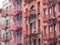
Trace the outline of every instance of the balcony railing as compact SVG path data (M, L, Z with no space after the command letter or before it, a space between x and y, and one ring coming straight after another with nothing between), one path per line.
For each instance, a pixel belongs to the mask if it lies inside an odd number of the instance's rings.
M47 4L47 0L43 0L43 5Z
M47 15L45 16L43 16L43 22L47 22Z
M43 0L43 4L46 5L44 4L51 5L49 6L55 5L56 1L57 0Z
M52 13L51 15L47 15L47 19L49 20L52 19L52 20L56 19L56 16Z
M48 41L50 39L52 39L54 38L54 34L52 33L50 34L48 34L47 37Z
M30 15L36 14L36 10L30 10Z
M43 39L44 41L47 40L47 34L45 35L43 35Z

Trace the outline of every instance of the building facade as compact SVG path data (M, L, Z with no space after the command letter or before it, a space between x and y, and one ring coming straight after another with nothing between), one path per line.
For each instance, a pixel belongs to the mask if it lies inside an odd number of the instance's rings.
M7 44L5 45L60 45L60 0L10 0L10 2L13 6L11 11L8 11L8 15L6 14L7 15L2 17L6 17L6 19L6 20L10 18L7 18L8 17L12 16L11 17L10 19L14 20L12 21L11 22L12 25L8 25L8 23L6 23L7 25L8 26L4 28L9 31L6 31L11 33L11 36L9 37L13 37L8 39L8 40L4 38L3 39L5 40L1 40ZM9 21L5 21L7 22Z
M60 16L59 12L60 8L60 4L59 0L47 0L45 1L43 0L43 13L42 17L43 21L43 36L42 41L43 39L43 45L60 45L60 39L59 41L60 37L59 38L60 31L59 33L60 27L60 25L59 14Z
M24 24L24 29L25 33L24 31L25 37L24 36L25 41L24 39L24 44L29 45L41 45L39 44L46 45L60 45L60 39L59 41L60 37L60 17L59 19L60 11L60 0L23 0L23 14L22 12L24 19L23 17L24 21L23 21L25 25ZM40 32L40 34L37 33ZM40 36L41 34L41 38ZM41 41L41 39L42 39L42 40Z
M42 0L23 0L23 14L22 12L23 16L23 18L24 22L23 20L24 27L23 25L24 29L23 27L24 33L24 45L42 45L42 38L41 31L42 25L41 27L42 19L41 14L42 16L41 12L42 14L41 10L42 11L41 7L42 9Z

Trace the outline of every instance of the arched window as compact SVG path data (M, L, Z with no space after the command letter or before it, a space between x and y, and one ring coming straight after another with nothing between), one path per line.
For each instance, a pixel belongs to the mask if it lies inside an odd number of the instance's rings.
M32 11L33 9L33 11L37 9L35 7L34 4L31 8Z

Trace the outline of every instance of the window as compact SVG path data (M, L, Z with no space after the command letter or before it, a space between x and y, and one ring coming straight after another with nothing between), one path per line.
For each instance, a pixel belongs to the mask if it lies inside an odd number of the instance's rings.
M52 14L52 8L49 8L48 11L49 15Z
M38 9L40 12L40 2L38 2Z
M58 4L59 8L58 9L60 13L60 4L59 2L59 6Z
M46 16L46 10L44 10L44 16Z
M54 34L56 31L56 25L54 25Z
M44 35L46 35L46 27L44 27Z
M16 0L16 3L15 3L19 10L22 10L22 0Z
M16 16L16 20L21 26L22 22L22 15L21 17L18 13Z
M34 33L36 32L36 22L34 22L30 24L30 28L33 34Z
M38 8L40 8L40 2L38 2Z
M59 33L60 31L60 22L59 24Z
M12 38L11 32L6 32L6 36L7 40L11 40Z
M38 13L38 20L40 20L40 13Z
M40 32L40 20L38 20L38 32Z
M34 6L32 6L31 9L33 11L35 11L36 10Z
M53 13L56 14L56 6L53 6Z
M58 5L58 11L59 9L58 14L59 16L60 14L60 2Z
M18 15L15 17L17 17L17 21L21 21L22 17Z
M7 19L6 21L6 25L10 24L9 23Z
M49 26L49 35L52 31L52 26Z
M40 42L40 38L38 41L38 45L42 44Z
M34 40L34 45L36 45L36 40Z
M20 41L22 44L22 32L18 31L16 31L17 37Z
M8 16L7 14L6 19L6 26L11 26L13 23L12 16Z

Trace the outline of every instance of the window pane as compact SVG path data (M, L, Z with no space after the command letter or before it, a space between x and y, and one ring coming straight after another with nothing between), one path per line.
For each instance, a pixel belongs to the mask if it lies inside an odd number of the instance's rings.
M44 10L44 17L46 14L46 10Z
M36 22L31 23L30 26L33 34L34 33L36 32Z
M54 32L56 32L56 25L54 25Z
M44 36L46 33L46 27L44 27Z
M36 40L34 40L34 45L36 45Z
M49 8L48 11L50 15L52 12L52 8Z
M49 33L53 32L52 31L52 26L49 26Z

